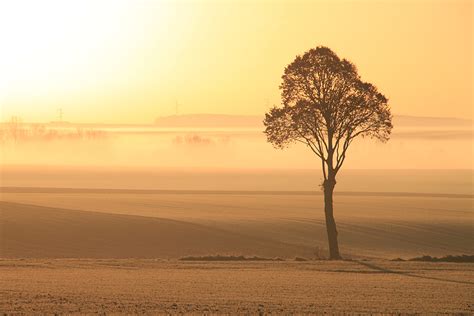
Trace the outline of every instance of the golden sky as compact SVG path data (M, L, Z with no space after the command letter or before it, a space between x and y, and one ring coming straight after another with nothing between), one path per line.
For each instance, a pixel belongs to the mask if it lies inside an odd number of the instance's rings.
M77 122L150 123L158 116L175 114L175 102L179 101L179 114L211 113L263 115L270 105L280 103L278 86L283 69L298 54L318 45L328 46L340 56L355 62L364 79L373 83L389 98L394 113L424 116L443 116L472 118L473 98L473 3L468 1L382 1L217 1L73 0L0 1L0 92L1 120L7 120L14 114L26 121L49 121L58 119L58 108L63 108L65 120Z

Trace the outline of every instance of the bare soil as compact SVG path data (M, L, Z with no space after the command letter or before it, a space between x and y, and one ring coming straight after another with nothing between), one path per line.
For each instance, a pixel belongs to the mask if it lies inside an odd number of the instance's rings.
M146 313L256 313L342 313L346 312L363 314L386 313L473 313L474 268L471 264L374 261L240 262L189 262L157 260L124 259L120 260L76 259L30 260L0 260L1 285L0 292L0 311L7 313Z

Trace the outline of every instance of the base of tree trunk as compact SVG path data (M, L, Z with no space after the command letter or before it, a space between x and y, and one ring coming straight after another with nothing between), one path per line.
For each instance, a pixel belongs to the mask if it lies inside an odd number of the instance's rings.
M343 260L342 256L333 256L335 257L330 257L329 260Z

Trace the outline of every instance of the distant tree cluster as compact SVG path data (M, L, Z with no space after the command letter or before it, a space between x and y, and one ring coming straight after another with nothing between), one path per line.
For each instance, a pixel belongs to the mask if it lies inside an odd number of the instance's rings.
M62 139L77 140L97 139L106 137L106 132L104 131L89 129L83 129L78 127L67 129L63 128L49 127L43 124L27 124L22 122L20 118L16 117L12 117L10 121L5 123L0 124L0 142L4 143L9 142L42 141L49 141Z
M230 138L226 136L227 137L220 137L214 138L210 137L202 136L198 134L188 134L184 135L179 135L173 138L173 143L179 145L206 145L225 144L229 142Z

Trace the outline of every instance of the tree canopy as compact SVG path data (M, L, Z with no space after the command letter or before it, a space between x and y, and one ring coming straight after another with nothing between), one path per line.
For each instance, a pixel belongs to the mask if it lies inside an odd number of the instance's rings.
M265 131L268 141L278 148L284 148L293 142L300 142L308 146L322 161L324 179L333 178L340 169L346 157L347 150L354 139L359 136L375 138L381 141L388 141L392 127L390 111L387 98L372 84L362 81L354 64L345 59L341 59L329 48L321 46L307 52L301 56L297 56L295 60L285 68L280 87L282 99L282 106L273 108L267 113L264 121Z

